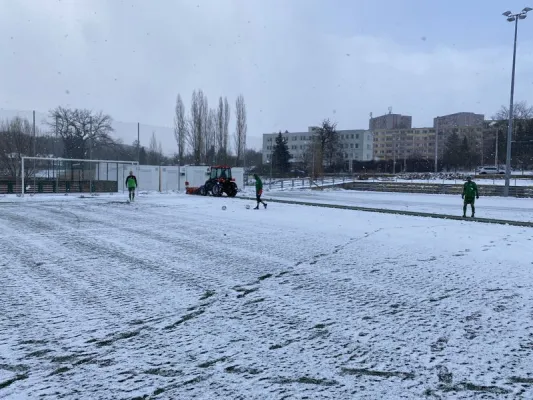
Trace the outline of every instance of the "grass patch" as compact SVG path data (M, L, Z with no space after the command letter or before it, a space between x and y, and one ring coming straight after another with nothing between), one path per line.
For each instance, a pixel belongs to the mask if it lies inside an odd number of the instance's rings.
M206 290L202 296L201 295L200 300L204 300L209 298L215 295L216 293L215 291L211 290Z
M238 298L242 298L251 293L255 292L259 290L259 288L253 288L251 289L245 289L236 297Z
M202 310L197 310L197 311L184 315L183 317L174 323L163 328L163 329L168 330L169 330L173 329L187 321L192 319L204 313L206 311Z
M40 345L45 344L48 342L45 340L26 340L19 343L22 345L26 345L30 344L35 345L35 344Z
M246 305L258 303L265 301L265 299L263 298L259 298L257 299L251 300L244 303Z
M338 384L338 382L334 380L330 380L318 378L308 377L301 377L296 379L282 378L272 380L276 383L281 384L290 384L294 383L305 384L317 385L326 386L333 386Z
M72 362L76 360L76 359L80 357L79 355L66 355L64 356L57 356L52 358L51 361L52 362L57 363Z
M50 376L54 375L61 374L70 370L70 368L66 367L60 367L51 373Z
M52 350L46 349L42 350L35 351L33 352L28 354L27 357L41 357L51 352L52 352Z
M159 368L154 368L147 370L144 372L145 374L154 375L165 377L173 377L180 376L182 375L182 371L176 370L167 370Z
M247 373L255 375L260 373L261 371L257 369L253 368L239 367L241 366L233 365L235 366L230 366L225 368L225 372L230 373L239 373L243 374Z
M218 362L222 362L227 360L227 357L222 357L217 359L204 362L198 365L199 368L207 368L212 366L218 363Z
M29 375L25 374L18 374L20 375L16 375L15 377L0 383L0 389L6 388L7 387L16 382L20 380L27 379Z
M25 365L19 364L18 365L0 364L0 369L12 372L24 372L29 370L29 367Z
M126 332L120 333L115 337L110 339L104 340L100 340L99 342L95 342L98 347L108 346L112 344L118 340L128 339L138 335L141 331L134 331L132 332Z
M342 373L349 375L363 375L380 377L387 378L398 377L404 379L414 379L415 375L411 373L396 371L383 371L364 369L342 368Z
M513 377L512 376L509 380L513 383L518 383L533 384L533 378L514 377Z
M454 385L440 385L441 390L446 392L457 391L471 391L488 393L497 394L507 394L511 391L496 386L492 386L478 385L468 382L465 382Z
M284 342L285 343L273 345L269 347L269 350L275 350L280 349L289 345L296 341L293 339L291 339Z
M431 298L430 297L429 302L437 302L445 299L451 297L451 295L445 295L435 298Z

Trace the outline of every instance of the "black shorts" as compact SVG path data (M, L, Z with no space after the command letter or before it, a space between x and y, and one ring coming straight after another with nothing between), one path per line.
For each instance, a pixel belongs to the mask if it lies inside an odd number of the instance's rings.
M131 192L135 191L136 188L134 187L130 187L128 188L129 192Z

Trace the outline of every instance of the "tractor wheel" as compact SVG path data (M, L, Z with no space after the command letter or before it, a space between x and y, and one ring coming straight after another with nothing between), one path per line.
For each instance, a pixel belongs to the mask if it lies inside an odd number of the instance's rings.
M237 186L236 184L232 182L227 193L229 197L235 197L237 193Z
M213 196L218 197L220 197L222 194L222 190L221 186L217 184L212 187L212 192Z
M200 195L205 196L207 195L207 191L205 187L206 186L201 186L199 190L200 194Z

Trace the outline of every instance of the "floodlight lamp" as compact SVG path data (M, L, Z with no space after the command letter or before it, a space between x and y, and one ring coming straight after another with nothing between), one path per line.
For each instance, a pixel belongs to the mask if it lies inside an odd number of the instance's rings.
M519 19L526 19L527 15L528 14L523 13L525 14L520 14L519 17Z
M507 11L502 14L502 15L508 17L512 14L511 11Z
M516 18L514 17L510 17L506 19L508 20L506 21L512 22L516 20Z
M533 9L529 7L525 7L522 11L522 12L526 13L533 10Z

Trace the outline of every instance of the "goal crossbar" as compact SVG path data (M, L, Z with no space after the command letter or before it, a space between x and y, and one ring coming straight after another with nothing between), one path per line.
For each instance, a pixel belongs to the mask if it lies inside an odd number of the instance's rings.
M85 159L57 158L44 157L22 156L21 159L21 196L24 197L25 191L25 161L38 160L42 161L55 162L68 162L102 164L119 164L124 165L139 166L139 161L111 160ZM90 179L90 187L92 187L92 176ZM118 166L117 168L117 175L118 173ZM56 180L58 179L56 174Z

